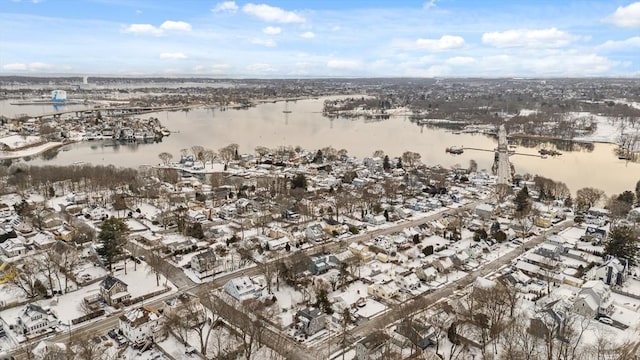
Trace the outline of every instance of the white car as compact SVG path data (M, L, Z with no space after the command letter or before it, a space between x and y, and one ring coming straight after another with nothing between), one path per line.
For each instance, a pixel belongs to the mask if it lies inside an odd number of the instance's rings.
M605 317L601 317L597 320L604 324L611 325L613 324L613 320L611 318Z

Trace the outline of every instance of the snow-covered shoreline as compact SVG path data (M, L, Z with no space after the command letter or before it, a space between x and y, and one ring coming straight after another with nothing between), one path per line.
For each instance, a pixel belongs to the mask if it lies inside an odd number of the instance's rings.
M56 148L65 144L61 142L48 142L43 144L19 150L11 151L0 151L0 160L4 160L21 158L40 154L48 150Z

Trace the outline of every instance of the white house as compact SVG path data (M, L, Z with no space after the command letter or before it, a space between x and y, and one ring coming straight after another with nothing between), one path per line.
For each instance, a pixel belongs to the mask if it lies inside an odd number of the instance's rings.
M399 287L394 281L389 281L384 283L378 283L372 284L367 287L367 293L370 295L385 299L390 299L398 295L399 291Z
M385 223L386 222L386 218L382 215L372 215L370 214L365 216L365 221L373 225L381 225Z
M143 307L126 311L119 319L119 328L124 336L133 344L136 346L141 346L150 341L161 341L165 335L162 324L160 322L160 313L151 307L143 306Z
M2 218L9 217L13 215L14 211L13 207L8 205L4 203L0 203L0 218Z
M211 276L215 275L216 261L216 257L214 251L211 249L196 255L191 258L191 268L197 276L201 279Z
M25 254L26 250L25 243L25 239L20 236L16 238L10 238L6 240L2 243L0 243L0 249L4 255L8 257L12 257L19 256Z
M403 289L407 291L412 292L420 290L421 286L421 282L417 274L413 272L408 272L408 273L400 275L397 280L398 285Z
M615 257L608 257L605 263L593 269L588 275L592 280L600 280L609 285L622 285L626 279L628 271L628 262L624 259L619 259Z
M264 276L258 276L251 278L247 276L240 277L229 280L224 286L224 290L230 295L239 301L243 301L248 299L261 297L266 286L266 281Z
M475 214L477 215L484 220L489 220L493 214L494 208L493 206L489 204L483 203L484 204L480 204L475 207Z
M49 328L56 326L59 322L56 316L52 313L50 309L33 304L29 304L20 310L16 320L16 325L17 333L25 335L30 335L42 332Z
M573 310L582 315L588 317L593 317L599 314L608 314L612 308L611 292L608 285L599 280L591 280L584 284L573 305Z
M269 250L279 250L284 249L289 242L288 238L286 237L282 237L278 239L271 239L266 242L266 246L267 245Z

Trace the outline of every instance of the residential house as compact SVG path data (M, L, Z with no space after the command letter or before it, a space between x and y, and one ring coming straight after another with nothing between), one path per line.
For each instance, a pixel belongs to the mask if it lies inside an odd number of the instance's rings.
M367 294L378 297L387 300L397 296L399 292L399 287L395 282L391 281L380 283L376 283L372 284L367 287Z
M148 306L144 306L139 308L129 310L119 317L119 328L124 336L135 346L139 347L143 346L149 342L156 342L160 341L166 337L166 333L164 327L161 323L161 314L156 310Z
M355 345L356 353L355 360L383 359L385 351L386 345L389 339L389 337L385 332L381 331L377 331L370 334L360 341Z
M305 334L310 336L325 328L327 320L327 316L324 312L317 308L305 308L298 311L295 318L294 323L297 329Z
M42 228L47 229L51 229L56 228L63 225L64 221L61 215L54 211L49 209L45 209L40 212L39 216L39 220Z
M269 239L266 243L266 248L269 250L274 251L281 250L286 248L287 244L289 244L289 239L286 237L281 237L277 239Z
M408 339L418 348L424 351L427 347L436 343L435 330L431 325L424 324L419 321L409 318L405 318L396 327L395 331Z
M535 252L536 253L542 256L554 259L557 259L560 255L564 253L564 249L562 245L556 244L552 244L548 242L545 242L536 247Z
M490 220L492 216L494 209L492 205L484 203L480 204L475 207L475 214L479 216L482 220Z
M523 257L526 262L539 266L541 268L550 269L548 270L555 269L559 265L558 261L552 258L547 257L531 252L527 252Z
M165 318L173 318L178 317L186 321L188 326L192 327L202 323L208 320L207 312L204 306L202 305L198 296L187 292L188 293L182 293L172 298L165 301L160 311Z
M610 314L613 308L612 305L611 292L608 285L599 280L592 280L583 284L583 285L573 304L573 310L578 313L586 317L594 317L597 315L606 315Z
M116 306L131 299L131 295L128 291L128 285L119 279L111 275L107 275L100 284L100 293L103 299L108 305L112 306Z
M416 269L416 274L420 280L422 280L428 282L436 280L438 274L438 270L434 267L430 265L425 265Z
M381 215L377 215L367 214L369 215L365 215L364 220L369 223L373 225L381 225L385 223L387 221L386 220L385 216Z
M418 276L415 272L411 271L406 271L408 272L401 273L396 280L401 289L405 291L413 293L420 290L422 285L420 280Z
M530 321L530 325L528 331L535 336L543 339L554 338L563 339L563 335L567 324L567 319L571 306L569 303L561 299L548 302L542 309L538 310L534 317Z
M224 290L238 301L243 301L249 299L261 297L266 286L266 281L264 276L257 276L250 279L247 275L229 280L224 286Z
M324 230L321 225L316 223L307 227L305 230L305 236L308 241L313 242L320 242L326 239L326 232L325 234Z
M214 275L217 263L215 253L213 250L213 248L192 257L190 262L191 268L196 275L197 275L199 279L203 279Z
M4 242L0 243L0 249L6 257L13 257L23 255L26 253L26 248L25 244L26 240L21 236L17 236L19 237L6 239Z
M13 215L14 211L13 207L8 205L4 203L0 203L0 218L4 218L9 217Z
M331 266L328 260L329 260L327 256L319 256L311 259L311 262L309 266L309 270L312 274L317 275L319 275L327 272Z
M59 322L57 318L50 309L33 304L28 304L21 309L17 317L15 327L17 334L31 335L43 332L50 328L55 327Z
M454 264L450 257L442 257L433 262L432 265L434 267L441 273L447 273L453 270L454 266Z
M45 249L50 247L54 245L56 242L55 236L51 233L47 232L38 232L37 234L32 237L30 239L33 243L38 249Z
M612 256L608 256L605 261L605 263L593 269L589 274L589 278L600 280L606 284L611 286L620 285L626 280L628 272L628 261L625 259L620 259Z

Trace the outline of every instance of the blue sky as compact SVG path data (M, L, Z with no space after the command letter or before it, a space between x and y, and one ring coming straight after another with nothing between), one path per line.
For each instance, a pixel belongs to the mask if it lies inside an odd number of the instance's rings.
M0 75L40 75L45 74L252 77L325 77L330 76L375 77L451 77L480 76L485 77L640 76L640 1L605 0L599 1L525 0L441 0L407 1L358 0L270 1L265 2L185 0L0 0Z

